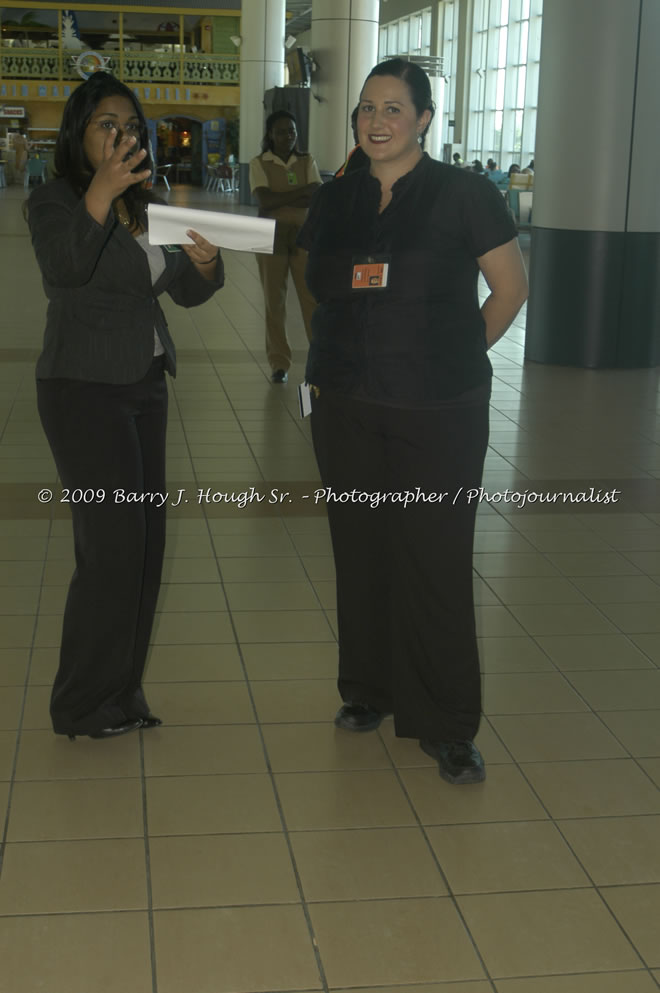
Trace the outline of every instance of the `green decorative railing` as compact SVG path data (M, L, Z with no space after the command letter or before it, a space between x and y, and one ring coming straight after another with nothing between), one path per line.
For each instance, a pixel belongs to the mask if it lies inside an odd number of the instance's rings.
M102 53L108 59L107 68L127 83L168 83L184 85L237 85L239 81L239 56L200 54L186 54L182 55L148 52L126 52L122 58L118 52ZM45 80L75 80L80 78L72 59L81 52L60 52L56 50L13 49L0 49L0 78L6 79Z

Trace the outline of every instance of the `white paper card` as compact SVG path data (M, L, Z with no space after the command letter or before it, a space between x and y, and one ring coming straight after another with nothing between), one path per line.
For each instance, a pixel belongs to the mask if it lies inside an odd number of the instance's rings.
M272 254L275 228L275 220L221 212L168 206L157 204L148 204L149 243L154 245L183 244L194 244L185 231L192 229L201 235L212 244L222 248L256 253Z
M299 385L298 390L298 394L300 413L301 418L308 416L312 411L311 402L310 388L307 382Z

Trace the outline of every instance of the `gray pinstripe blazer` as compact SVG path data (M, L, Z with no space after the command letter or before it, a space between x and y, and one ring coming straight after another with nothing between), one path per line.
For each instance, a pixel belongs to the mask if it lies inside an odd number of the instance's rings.
M164 314L156 297L166 291L176 303L188 308L206 302L224 283L223 263L219 255L213 281L202 277L183 251L164 252L166 269L153 287L147 257L132 235L110 214L102 227L88 214L84 201L78 197L65 179L58 179L36 188L28 200L28 223L48 302L44 347L37 363L37 379L66 378L125 385L143 379L153 359L154 327L163 343L167 370L174 376L176 369L175 350Z

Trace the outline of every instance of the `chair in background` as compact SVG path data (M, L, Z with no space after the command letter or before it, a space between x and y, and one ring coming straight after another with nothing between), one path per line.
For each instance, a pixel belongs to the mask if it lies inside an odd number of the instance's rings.
M161 178L169 192L171 188L168 179L168 175L173 165L172 163L166 163L156 168L155 183L157 184Z
M35 157L27 160L24 173L24 187L26 188L30 185L30 181L34 179L40 182L46 182L46 161Z

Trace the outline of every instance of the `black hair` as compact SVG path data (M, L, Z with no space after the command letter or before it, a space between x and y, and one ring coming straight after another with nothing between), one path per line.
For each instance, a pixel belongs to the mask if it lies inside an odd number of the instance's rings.
M281 119L288 119L292 121L297 129L297 122L295 116L288 111L282 109L274 111L268 116L265 126L265 134L262 140L261 147L262 153L275 150L274 148L270 133L275 123ZM293 150L293 154L297 156L302 155L296 144Z
M416 64L401 58L395 58L377 64L369 73L364 84L373 76L391 76L403 80L407 85L419 119L426 110L430 111L431 116L428 123L420 136L421 145L423 149L426 135L431 125L436 108L432 96L431 86L429 78L422 68Z
M107 97L118 96L126 98L133 104L139 123L138 147L146 150L147 154L135 168L139 171L153 168L146 120L138 100L132 91L108 72L97 71L73 91L65 106L54 154L54 173L57 178L65 178L81 198L87 190L94 176L94 170L85 153L83 143L85 131L98 104ZM131 224L144 224L145 204L155 198L150 192L142 188L142 183L127 187L122 196Z
M472 161L473 171L477 173L483 173L484 169L483 165L480 160L476 159Z

